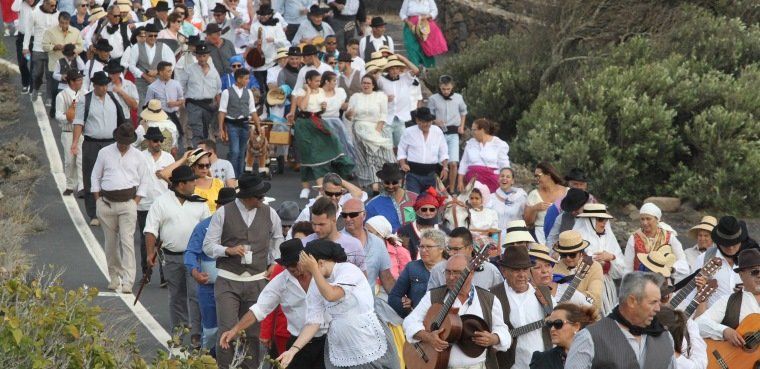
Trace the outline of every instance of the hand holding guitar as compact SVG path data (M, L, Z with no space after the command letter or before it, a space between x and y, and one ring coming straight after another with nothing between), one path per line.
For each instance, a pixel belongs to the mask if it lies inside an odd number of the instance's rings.
M425 342L429 344L434 347L436 351L441 352L445 350L449 347L449 343L445 341L440 338L440 334L442 333L442 328L433 332L421 331L416 334L419 336L421 341Z
M500 340L499 336L493 333L485 331L476 331L472 338L473 342L480 346L485 347L489 347L498 344Z
M746 343L743 337L735 330L731 328L726 328L723 332L723 339L729 342L733 345L738 347L742 347Z

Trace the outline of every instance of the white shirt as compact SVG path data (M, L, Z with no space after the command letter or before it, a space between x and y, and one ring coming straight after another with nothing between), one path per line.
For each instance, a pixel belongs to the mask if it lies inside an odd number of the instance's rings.
M425 316L431 305L430 291L428 291L411 313L404 319L403 326L407 341L411 343L416 343L420 341L413 337L418 332L425 329L423 323ZM491 332L499 336L499 343L491 347L499 351L507 351L511 345L512 341L507 325L503 322L503 311L502 306L498 299L494 297L492 309L492 327ZM476 365L485 361L487 349L479 357L472 358L464 354L457 344L453 344L451 350L449 361L449 367L460 366L467 366ZM476 289L472 287L473 288L471 297L466 300L464 305L458 297L451 308L459 308L458 315L460 316L470 314L483 318L482 308L480 304Z
M590 221L594 221L594 218L576 218L575 224L573 229L580 233L584 240L589 241L589 247L585 250L586 254L593 256L596 253L606 251L611 253L615 256L615 260L611 261L611 265L609 273L610 277L614 279L622 278L626 272L625 259L612 229L610 220L605 226L605 233L601 236L597 234L595 228L591 225Z
M179 134L176 125L170 120L163 120L161 121L150 121L146 122L148 127L154 127L158 128L161 132L168 131L171 135L171 147L178 147L179 141ZM144 124L139 124L135 131L137 135L137 139L133 145L135 148L140 148L143 141L146 130L143 125Z
M333 71L333 68L329 65L325 63L320 62L319 67L311 66L303 66L299 71L297 78L296 83L293 89L293 96L302 96L306 93L303 88L303 85L305 81L305 76L307 72L313 70L317 70L321 75L328 71Z
M509 144L494 135L490 141L483 143L479 142L474 138L469 139L466 144L463 153L459 166L458 174L462 175L466 175L469 166L474 165L485 166L490 168L494 168L494 173L497 174L501 168L510 167L509 154Z
M704 340L700 335L699 326L693 319L688 319L686 325L690 340L684 335L683 339L681 356L676 359L676 369L705 369L708 363L707 352L707 347ZM686 352L688 348L690 351Z
M141 69L137 67L140 54L140 51L139 43L128 47L129 53L123 57L129 57L128 68L136 78L141 78L143 73ZM162 47L160 60L168 62L172 64L172 68L175 64L175 57L170 47L163 45ZM153 61L157 48L157 44L150 46L146 41L144 44L146 55L146 59L149 63Z
M305 324L306 318L306 302L307 292L303 290L301 285L297 278L293 277L291 273L286 270L274 277L265 287L258 296L257 301L250 309L257 321L261 321L267 317L279 304L287 319L287 328L289 333L294 337L299 335ZM328 325L324 324L319 330L315 336L316 337L322 336L326 333ZM325 317L324 321L329 323L329 317Z
M434 0L404 0L401 7L399 15L402 20L406 20L408 17L414 16L425 15L429 15L433 18L437 18L438 10Z
M230 88L222 91L220 99L219 107L218 111L221 112L227 113L227 109L229 98L229 94ZM248 110L251 115L255 113L256 111L255 99L253 93L248 89ZM245 88L240 88L234 83L231 87L235 92L238 98L241 98ZM245 116L238 117L227 117L231 119L236 119L245 118Z
M140 151L129 145L127 152L123 154L119 151L116 142L105 147L99 151L92 173L91 180L91 192L96 193L102 190L110 191L119 190L137 187L137 191L136 196L144 197L147 193L148 179L149 174L147 165Z
M164 249L174 252L184 252L186 248L191 235L197 223L211 215L210 211L205 202L193 202L185 200L182 204L173 191L167 191L155 199L147 215L145 228L142 233L151 233L162 240Z
M262 34L262 51L265 57L265 64L258 68L253 69L257 71L263 71L275 65L275 58L277 53L277 49L290 46L283 29L279 24L272 26L264 26L256 20L250 27L250 47L254 47L254 43L258 40L259 27L263 29ZM267 41L268 38L273 38L271 42Z
M122 37L122 33L120 29L111 34L108 33L107 29L110 25L110 22L106 21L107 24L103 27L100 33L101 38L108 40L109 44L113 48L110 54L111 58L120 58L123 54L126 47L131 46L128 44L131 36L131 31L128 26L126 31L127 35L127 44L125 45ZM92 38L92 35L89 37Z
M513 327L520 327L545 318L543 308L541 304L536 297L534 287L530 285L526 292L518 293L511 288L505 281L503 285L506 291L507 297L511 308L509 318ZM529 365L534 351L544 351L544 346L541 329L537 329L518 337L516 345L514 369L527 368Z
M696 319L702 337L717 340L723 340L723 332L727 327L721 323L725 317L727 305L730 294L723 296L708 308L706 312ZM740 322L747 316L751 314L760 313L760 305L754 295L745 290L742 293L742 298L739 317Z
M66 76L61 73L61 67L60 62L56 62L53 72L53 78L60 83L58 87L59 91L67 87L67 82L62 79ZM85 64L83 60L77 55L75 58L78 71L85 71Z
M408 161L423 164L438 164L449 159L448 152L448 146L444 135L441 129L437 126L431 125L426 138L419 126L416 124L405 129L400 139L398 147L398 160L406 159Z
M137 207L137 211L148 211L153 203L154 200L169 190L167 183L159 178L155 173L174 163L173 157L168 153L162 150L158 159L156 161L148 150L143 150L142 154L148 168L148 177L147 182L146 195L140 202Z
M386 123L391 124L396 116L402 123L411 120L410 111L417 107L412 107L411 102L411 92L414 81L414 77L408 72L400 73L398 80L392 81L385 77L379 77L377 80L380 90L384 92L387 96L393 96L393 100L388 102L388 115Z
M41 1L39 5L34 8L29 19L29 23L23 24L19 22L19 26L23 27L24 38L23 49L27 48L30 42L32 36L34 40L31 51L38 52L44 52L42 44L44 33L50 28L58 25L58 12L48 13L44 12L41 8Z
M351 66L352 70L356 70L360 71L360 77L363 77L365 73L365 69L366 63L361 57L357 56L352 59Z
M225 207L219 207L213 215L203 243L202 249L206 255L214 259L227 256L225 252L227 248L221 244L222 231L224 223L225 211ZM273 263L275 259L280 257L279 246L283 239L281 221L275 210L270 207L270 218L272 222L272 226L269 231L270 241L269 249L268 264ZM248 210L238 198L234 202L237 207L246 226L250 226L256 216L257 208Z
M704 253L704 251L700 251L698 245L696 244L691 247L687 249L684 250L684 255L685 253L686 260L690 267L691 267L695 264L696 260L700 255ZM707 248L715 246L714 242ZM692 271L694 270L693 268Z
M268 86L271 85L277 85L277 81L279 76L279 74L282 69L282 68L279 64L275 64L275 65L267 69L267 76L266 83Z
M505 193L501 188L497 189L490 198L487 206L495 210L499 216L499 228L505 230L510 221L523 219L524 208L527 201L527 193L521 188L515 187L511 187L509 193Z
M565 301L571 303L582 306L591 306L591 304L586 296L576 290L572 295L569 300ZM560 303L560 300L569 286L569 283L565 284L558 284L556 294L551 297L555 306Z
M367 38L369 38L369 42L373 45L375 51L378 51L381 47L385 45L385 40L389 44L387 45L391 53L394 53L395 51L394 43L391 37L387 35L382 35L378 38L376 38L370 33L369 35L361 38L359 44L359 55L364 57L367 44Z
M357 14L359 7L359 0L346 0L345 3L344 7L341 11L340 14L344 16L353 16ZM328 0L327 2L328 4L333 3L335 3L335 0Z
M84 103L84 98L85 92L83 88L81 88L76 92L67 86L67 87L58 93L56 97L56 112L55 117L58 122L63 126L67 124L70 124L74 121L69 122L66 118L66 112L73 102L74 101L81 101L81 103Z

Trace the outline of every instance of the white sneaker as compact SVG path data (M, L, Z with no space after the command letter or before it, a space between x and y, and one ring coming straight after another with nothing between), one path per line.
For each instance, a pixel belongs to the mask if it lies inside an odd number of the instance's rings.
M90 221L89 225L95 227L100 226L100 223L98 219L96 218L95 218Z
M121 293L126 294L132 294L132 287L124 286L122 286L121 289Z
M119 282L118 278L114 278L116 279L112 279L107 288L114 291L118 290L120 286L120 282Z
M304 199L308 199L310 193L310 189L306 188L303 188L300 193L299 198Z

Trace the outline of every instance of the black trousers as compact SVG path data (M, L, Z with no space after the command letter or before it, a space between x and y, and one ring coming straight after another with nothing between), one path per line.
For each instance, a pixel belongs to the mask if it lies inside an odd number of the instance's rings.
M285 31L286 37L289 42L293 42L292 41L299 28L300 24L288 24Z
M326 335L314 338L300 350L296 354L293 358L292 362L288 365L289 369L325 369L325 351ZM289 349L293 345L297 338L296 336L291 336L291 337L286 344L286 349Z
M113 143L113 141L103 141L105 142L87 140L85 139L82 146L82 159L83 181L83 185L85 193L84 200L86 213L91 220L96 218L96 202L93 195L90 191L91 187L91 177L98 154L101 149ZM84 139L81 136L80 139Z
M140 235L140 247L141 265L141 269L144 275L148 267L147 264L147 254L145 236L143 230L145 227L148 211L137 210L137 230Z
M261 100L255 105L263 104L264 101L266 101L266 94L268 89L266 84L267 76L267 69L262 71L253 71L253 76L257 81L259 85L259 89L261 94Z
M19 32L16 38L15 47L16 45L16 52L17 60L19 67L21 75L22 86L26 87L30 86L31 82L31 78L30 63L28 63L22 52L24 48L23 41L24 37L23 33ZM29 46L28 44L26 48L31 50L31 45L33 42L34 37L32 35Z

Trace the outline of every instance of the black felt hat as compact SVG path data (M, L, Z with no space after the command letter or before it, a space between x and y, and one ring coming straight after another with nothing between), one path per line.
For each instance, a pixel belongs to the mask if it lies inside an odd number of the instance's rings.
M222 206L235 200L236 196L236 192L234 188L228 187L224 187L219 190L217 199L216 201L217 207Z
M102 70L110 74L117 73L121 73L125 71L125 69L117 60L113 59L112 58Z
M125 123L120 125L114 130L113 135L115 141L120 144L125 145L130 145L134 143L137 139L137 134L136 136L135 130L130 123Z
M107 39L103 38L101 38L95 43L94 47L96 50L103 51L112 52L113 48L110 44Z
M170 10L169 7L168 2L167 2L163 0L159 0L154 8L156 12L167 12Z
M99 72L94 73L91 79L91 82L95 85L107 85L110 83L110 79L106 73L107 72L101 71L97 71Z
M174 184L182 182L186 182L194 180L198 178L194 173L191 167L187 165L181 165L172 170L170 180Z
M567 181L588 182L588 180L585 173L582 169L578 168L572 168L567 174L564 178Z
M570 188L560 204L561 211L570 212L575 211L582 208L584 204L588 201L589 197L589 193L585 191L574 188Z
M377 16L372 18L370 23L370 27L380 27L386 25L386 24L382 17Z
M283 267L293 266L298 263L299 259L300 253L305 250L301 239L297 238L292 238L292 239L285 241L280 244L280 253L281 257L274 260Z
M531 268L533 264L530 259L529 250L525 247L519 246L515 246L506 248L499 261L499 265L512 269L522 269Z
M732 216L722 216L717 225L712 229L711 236L712 240L719 246L732 246L743 242L748 236L746 229L746 227L743 227L738 219Z
M263 196L271 187L271 183L263 181L263 178L256 174L244 173L238 180L238 189L237 198L250 198Z
M324 239L317 239L311 241L306 244L305 251L316 259L319 260L329 260L337 262L343 262L347 261L347 256L342 246L335 242Z
M146 132L142 137L146 140L150 140L163 141L165 138L158 127L148 127L147 131Z
M399 164L395 162L390 163L384 163L380 171L376 172L377 177L384 181L400 181L403 177L403 172L402 172Z

